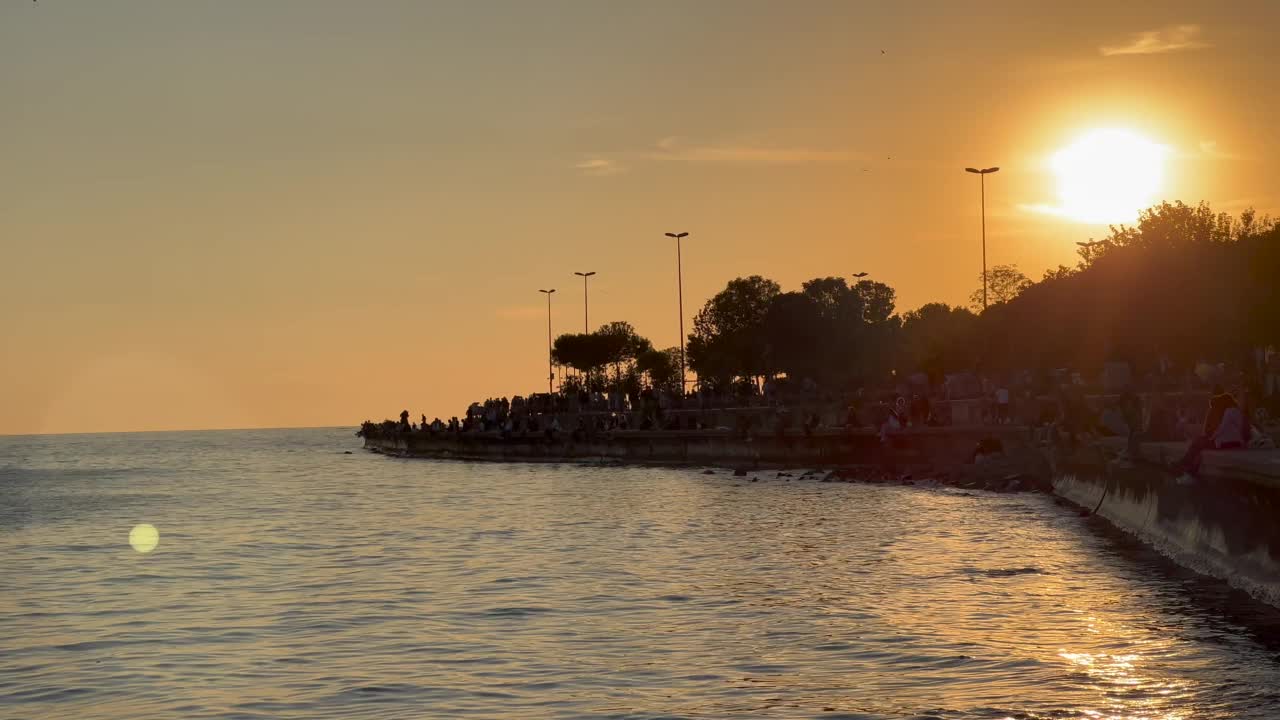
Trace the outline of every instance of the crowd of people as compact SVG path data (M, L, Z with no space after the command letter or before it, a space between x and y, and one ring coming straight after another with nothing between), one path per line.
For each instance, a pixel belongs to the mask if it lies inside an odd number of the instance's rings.
M1270 439L1253 425L1280 392L1276 357L1268 357L1263 381L1251 385L1244 374L1238 375L1234 395L1215 383L1206 411L1194 378L1170 382L1166 375L1150 375L1137 384L1127 374L1117 375L1120 390L1109 392L1108 379L1087 386L1078 373L1062 373L1033 382L1029 372L993 378L960 373L936 384L920 373L889 386L845 394L826 391L810 380L766 379L760 384L745 382L719 387L704 384L685 394L649 387L633 393L577 391L494 398L470 404L461 417L412 420L406 409L397 421L365 422L360 433L482 434L524 437L531 435L583 437L628 430L728 430L745 437L760 433L874 430L884 442L905 429L961 424L1014 424L1044 428L1073 448L1095 437L1127 437L1131 454L1139 441L1187 441L1189 448L1178 469L1194 476L1204 450L1242 448ZM965 405L965 416L956 419L959 405Z

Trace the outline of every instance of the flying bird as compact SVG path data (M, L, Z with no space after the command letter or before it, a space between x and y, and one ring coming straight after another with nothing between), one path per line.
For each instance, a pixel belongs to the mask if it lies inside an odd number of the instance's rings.
M869 273L864 271L864 272L857 273L853 275L851 276L858 279L866 277Z

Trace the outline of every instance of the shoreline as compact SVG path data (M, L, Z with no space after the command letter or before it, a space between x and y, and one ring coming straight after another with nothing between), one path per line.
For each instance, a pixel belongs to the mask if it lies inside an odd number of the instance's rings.
M1042 492L1077 507L1082 517L1095 515L1183 567L1224 582L1271 606L1280 607L1280 508L1280 450L1206 451L1200 476L1192 484L1180 483L1168 466L1182 451L1183 443L1141 443L1136 457L1128 458L1122 438L1099 438L1070 450L1028 428L1010 425L908 429L892 434L885 443L872 431L794 431L745 437L728 431L629 431L593 438L502 437L498 435L394 433L387 437L364 437L364 450L390 457L482 462L567 463L605 467L634 466L703 468L708 474L719 468L745 480L752 474L777 472L773 480L882 484L995 492ZM974 445L986 438L998 438L1003 450L973 463Z

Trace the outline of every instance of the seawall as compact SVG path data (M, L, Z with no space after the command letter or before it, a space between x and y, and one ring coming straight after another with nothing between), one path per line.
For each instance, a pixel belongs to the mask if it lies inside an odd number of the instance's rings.
M366 449L399 456L477 460L520 461L616 461L621 463L715 465L754 468L785 468L836 467L854 465L928 465L943 468L967 462L980 439L997 436L1009 455L1033 455L1031 432L1021 427L914 428L895 433L887 447L873 430L818 430L808 434L798 430L748 435L721 430L657 431L621 431L589 437L560 433L552 439L542 434L517 435L505 438L493 433L396 433L364 439Z
M1136 458L1121 458L1122 443L1102 441L1068 457L1060 456L1054 459L1054 492L1141 539L1185 567L1223 580L1272 605L1280 606L1280 450L1206 451L1199 478L1189 484L1179 484L1175 472L1168 468L1181 457L1185 443L1143 443Z

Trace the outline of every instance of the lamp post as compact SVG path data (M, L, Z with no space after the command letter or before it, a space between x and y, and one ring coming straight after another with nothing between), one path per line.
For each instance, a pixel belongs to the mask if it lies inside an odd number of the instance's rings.
M682 273L680 244L681 239L688 236L689 232L672 233L668 232L664 235L676 239L677 249L678 298L680 335L680 365L681 387L681 400L683 400L685 391L685 369L686 365L685 352L685 335L683 322L684 320L682 298Z
M584 272L575 272L574 274L583 278L584 288L584 333L589 333L588 310L589 305L588 292L588 278L595 275L596 271Z
M547 319L548 357L549 374L548 379L548 394L553 394L554 368L552 348L551 311L551 295L557 290L553 289L540 289L539 292L544 293L547 298L547 306L548 310Z
M985 231L985 175L998 172L1000 167L993 167L982 169L978 169L969 167L964 170L970 173L979 174L980 178L980 195L982 222L982 267L983 289L983 309L986 310L988 305L987 296L987 269L986 254Z
M588 311L589 304L588 299L588 278L596 274L595 270L586 273L580 272L575 272L574 274L583 278L584 288L584 334L590 334L589 328ZM588 369L586 376L586 383L589 392L590 378L590 373Z

